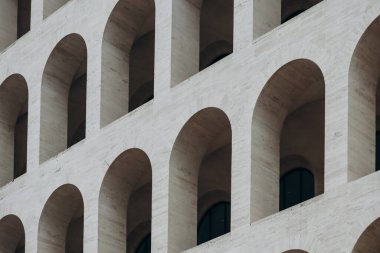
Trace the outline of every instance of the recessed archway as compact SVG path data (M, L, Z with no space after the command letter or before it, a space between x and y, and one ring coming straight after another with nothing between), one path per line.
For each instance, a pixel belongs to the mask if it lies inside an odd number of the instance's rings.
M378 153L380 143L376 143L376 134L380 129L380 94L379 90L380 74L380 17L377 17L364 32L355 48L350 65L349 72L349 82L348 86L349 90L348 107L349 119L348 128L348 148L348 180L351 181L367 175L375 171L376 157L375 153Z
M233 38L234 4L234 0L203 0L200 12L200 24L199 67L201 70L215 63L233 52Z
M82 195L78 189L73 185L67 184L60 187L54 191L45 204L40 218L38 232L38 253L51 253L74 252L83 252L83 233L84 221L83 217L84 213L84 207Z
M20 74L14 74L9 77L1 84L0 89L0 135L2 135L0 149L0 186L5 184L20 176L26 172L27 156L27 141L28 119L28 89L26 81Z
M114 8L107 22L103 37L102 48L102 68L101 101L101 127L103 127L154 98L154 66L155 32L155 5L154 0L134 1L136 0L120 0Z
M19 38L21 37L30 30L31 6L31 0L2 0L0 4L0 52L6 48Z
M282 253L309 253L307 251L296 249L292 249L294 250L289 250Z
M43 15L44 19L51 15L53 13L68 2L71 0L43 0Z
M352 251L352 253L376 253L380 252L380 218L378 218L368 226L365 230L360 236L355 245Z
M300 14L306 10L321 2L322 0L282 0L281 3L281 22L284 23Z
M251 156L252 166L251 220L255 221L279 211L279 188L280 176L296 168L305 168L312 173L315 179L315 194L323 194L324 184L324 102L325 87L323 74L319 68L314 62L304 59L300 59L289 62L279 69L270 79L264 87L258 99L253 113L252 130L252 152Z
M25 253L25 233L23 225L21 221L17 216L13 215L9 215L4 217L0 220L0 253Z
M207 108L198 112L190 118L182 128L175 141L170 158L169 185L169 214L171 218L169 221L169 240L171 243L170 247L176 251L182 251L188 249L197 245L197 225L208 209L217 203L222 202L231 202L231 141L232 135L231 126L228 118L224 112L216 108ZM209 239L215 238L212 235Z
M129 149L118 156L111 165L106 174L102 183L99 200L99 252L123 252L134 253L139 247L144 238L150 235L151 231L151 213L152 191L152 171L150 161L147 155L141 149ZM144 247L150 245L150 241L144 241Z
M183 1L173 1L173 21L177 25L173 26L172 36L171 67L172 71L171 82L171 86L174 86L232 53L233 49L234 0L185 0Z
M81 36L77 34L70 34L63 38L56 46L49 57L44 70L42 83L40 133L40 163L44 162L77 142L85 137L86 102L87 64L87 50L85 42Z

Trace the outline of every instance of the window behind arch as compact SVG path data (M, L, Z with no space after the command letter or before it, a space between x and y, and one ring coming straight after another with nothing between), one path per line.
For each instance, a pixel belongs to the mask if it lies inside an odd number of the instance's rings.
M136 252L134 253L150 253L151 251L151 234L148 235L142 240L137 248Z
M302 168L297 168L287 173L281 177L280 182L280 211L285 209L298 204L311 198L315 196L314 187L314 178L313 174L306 169Z
M200 221L198 227L198 234L197 243L198 245L213 239L229 232L230 232L230 203L226 202L220 202L211 207L204 215Z
M380 142L380 131L377 131L376 134L376 154L375 163L376 171L379 171L380 169L380 146L379 148Z

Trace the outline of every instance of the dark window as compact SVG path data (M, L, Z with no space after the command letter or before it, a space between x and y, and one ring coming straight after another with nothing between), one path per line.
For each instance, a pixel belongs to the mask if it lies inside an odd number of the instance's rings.
M30 29L31 8L31 1L29 0L18 0L18 4L17 21L17 38L19 38L29 31Z
M299 168L291 171L282 176L280 180L280 211L300 203L314 197L314 177L312 173L307 170L303 168Z
M210 66L226 57L227 56L231 54L232 53L226 53L222 54L216 57L210 62L209 66Z
M230 203L226 202L221 202L216 204L209 209L204 215L200 221L198 228L198 236L197 241L198 245L213 239L229 232L230 232Z
M376 171L379 171L380 169L380 131L376 132L376 161L375 163Z
M302 10L298 10L294 12L288 16L283 20L282 19L282 23L284 23L297 16L305 11L304 9L300 9Z
M142 240L137 248L136 253L150 253L151 251L151 234L148 235Z

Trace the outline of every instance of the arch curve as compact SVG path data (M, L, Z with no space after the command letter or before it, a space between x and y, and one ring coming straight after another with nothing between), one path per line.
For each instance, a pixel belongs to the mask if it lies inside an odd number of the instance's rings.
M26 173L27 161L27 141L28 119L28 87L25 78L19 74L12 74L3 81L0 87L0 124L1 146L4 148L0 148L0 186L4 185L9 182L25 173Z
M380 218L378 218L370 224L362 233L358 239L352 251L352 253L376 253L380 252L380 240L379 242L380 234Z
M197 112L185 123L178 134L173 146L170 158L169 167L169 190L171 193L169 199L169 215L173 218L169 220L170 233L169 236L173 248L177 251L181 251L196 246L197 240L197 223L200 216L199 212L204 211L204 207L209 206L212 202L222 199L231 202L231 144L232 132L230 122L227 115L220 109L213 107L208 107ZM183 203L182 199L189 200ZM219 192L223 194L214 194ZM175 208L181 205L181 208Z
M151 213L152 191L152 170L150 160L147 154L143 150L136 148L126 150L122 153L113 161L105 175L101 186L99 198L99 252L129 252L133 253L137 248L141 240L151 233Z
M380 37L379 33L380 25L380 16L378 16L367 28L362 35L356 46L350 62L348 78L348 136L348 180L351 181L367 175L375 171L375 162L376 130L380 130L380 96L379 92L380 70L378 66L380 65Z
M71 184L65 184L56 189L50 196L46 202L42 211L40 218L38 230L38 252L41 253L78 252L83 251L83 225L84 205L82 195L78 188Z
M4 217L0 220L0 252L5 253L25 253L25 234L24 227L21 220L15 215L11 214Z
M71 145L75 131L86 118L87 60L87 47L85 41L81 35L74 33L66 36L60 40L52 51L48 59L44 69L41 88L40 148L40 164L63 151Z
M323 73L317 64L308 59L297 59L287 63L276 71L270 78L262 90L258 98L253 112L252 123L251 161L252 171L251 184L257 186L251 188L251 222L256 221L278 211L279 207L279 184L281 172L288 164L281 163L292 157L301 157L311 165L307 169L313 172L316 179L316 194L323 194L324 178L324 121L325 117L324 110L325 85Z
M130 0L119 0L113 9L107 21L103 35L102 48L101 91L101 127L103 127L133 110L150 100L154 92L154 62L155 40L155 0L144 0L140 1Z

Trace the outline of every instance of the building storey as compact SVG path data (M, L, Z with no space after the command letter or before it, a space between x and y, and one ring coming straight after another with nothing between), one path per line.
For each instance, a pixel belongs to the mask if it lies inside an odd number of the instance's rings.
M2 0L0 7L0 253L56 253L159 252L264 252L273 253L380 252L380 179L380 149L375 146L380 137L380 94L377 88L380 81L380 0L325 0L321 1L257 0Z

